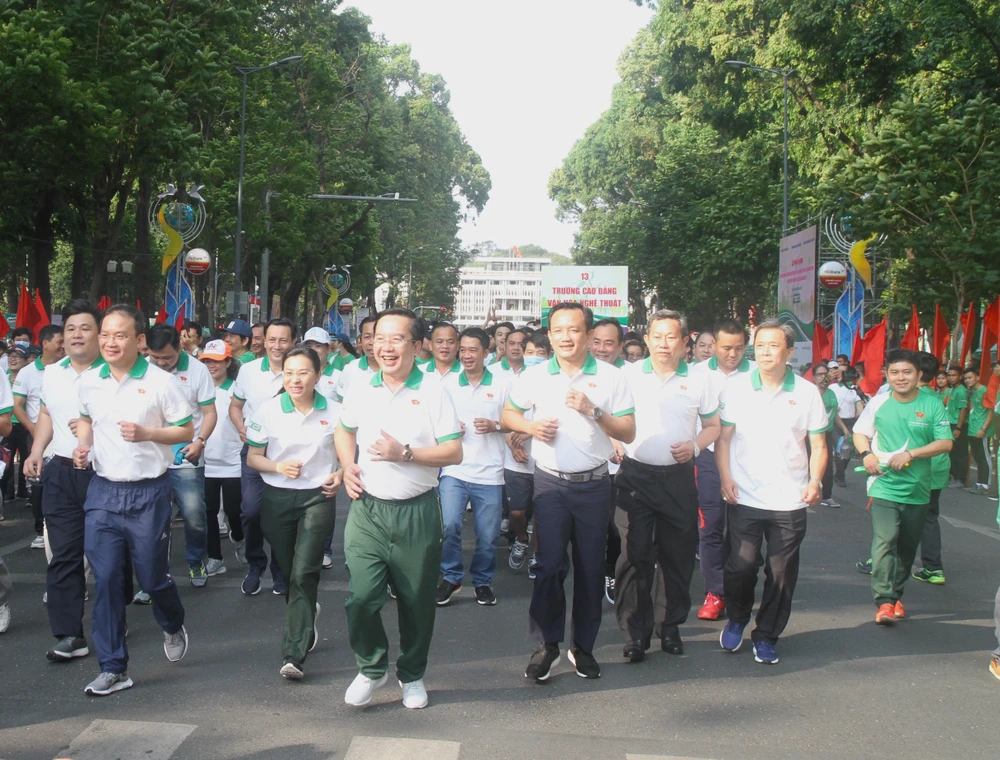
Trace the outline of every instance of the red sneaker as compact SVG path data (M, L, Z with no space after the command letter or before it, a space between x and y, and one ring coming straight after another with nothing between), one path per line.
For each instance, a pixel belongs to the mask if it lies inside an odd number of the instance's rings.
M725 608L725 602L720 598L714 594L708 593L703 604L698 613L697 618L705 620L718 620Z
M889 626L893 624L895 619L895 608L894 604L888 603L884 603L879 607L875 617L876 624Z
M894 608L894 617L897 621L905 618L905 611L901 601L896 601Z

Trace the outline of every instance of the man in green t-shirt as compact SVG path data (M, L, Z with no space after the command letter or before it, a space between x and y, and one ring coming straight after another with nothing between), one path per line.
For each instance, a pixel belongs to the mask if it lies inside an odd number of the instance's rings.
M939 402L918 389L919 357L916 352L898 349L888 352L886 372L891 391L873 398L854 425L854 445L861 453L861 461L869 475L868 486L873 527L872 558L872 592L878 609L875 618L876 624L889 625L906 615L900 600L920 540L929 503L932 479L931 458L951 450L953 441L945 411Z
M969 461L967 437L968 391L962 381L962 369L956 365L949 365L947 369L948 387L945 392L943 400L955 445L950 452L951 474L950 488L961 488L967 485Z
M832 496L834 463L837 439L842 435L850 438L851 432L838 415L839 403L837 396L830 386L833 376L827 363L819 362L813 368L813 379L820 392L827 415L827 425L824 430L829 454L822 481L822 492L821 505L826 507L837 508L841 506Z
M963 375L963 382L968 391L969 397L967 438L971 455L976 464L977 473L975 482L964 490L976 495L988 495L989 485L991 473L991 459L988 442L993 413L982 404L988 388L980 382L978 369L974 367L967 367Z

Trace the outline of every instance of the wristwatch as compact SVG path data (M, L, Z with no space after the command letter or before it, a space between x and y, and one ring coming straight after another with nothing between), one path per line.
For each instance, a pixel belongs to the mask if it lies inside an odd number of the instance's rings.
M204 437L199 436L194 439L200 441L203 445L207 445L207 441Z
M592 418L596 421L600 420L604 413L600 407L595 406L592 411Z
M500 421L496 421L494 425L494 429L496 433L501 431L501 423Z
M693 444L694 457L697 458L701 452L701 450L696 441Z
M413 452L409 444L405 444L402 457L404 462L411 462L413 459Z
M866 450L860 454L860 460L862 463L864 459L869 455L873 455L873 452L870 450Z

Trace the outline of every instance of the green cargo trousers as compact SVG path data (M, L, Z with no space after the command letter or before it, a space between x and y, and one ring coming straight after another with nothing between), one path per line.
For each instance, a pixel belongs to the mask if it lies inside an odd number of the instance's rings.
M396 593L400 639L400 651L396 664L397 678L404 683L420 680L425 673L436 613L435 592L441 559L442 521L438 497L434 489L407 501L384 501L366 494L352 502L345 529L345 553L350 574L349 594L345 604L350 641L361 674L371 679L379 679L388 669L388 643L380 612L387 601L387 583L392 583Z
M321 574L324 542L333 529L335 522L335 499L325 497L320 489L297 490L276 487L264 484L261 517L261 527L286 578L288 593L286 597L286 616L281 653L301 664L305 661L314 627L318 587Z
M904 586L908 578L921 537L929 504L916 505L876 498L872 498L870 510L873 526L871 585L875 604L894 603L901 598Z

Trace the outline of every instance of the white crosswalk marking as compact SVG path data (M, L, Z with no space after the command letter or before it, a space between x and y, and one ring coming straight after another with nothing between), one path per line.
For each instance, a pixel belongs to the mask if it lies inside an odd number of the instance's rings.
M196 729L195 725L154 722L107 720L96 720L71 742L69 749L58 760L107 760L111 758L118 760L168 760L191 733Z
M708 760L704 758L694 758L686 756L683 757L679 756L653 755L634 754L626 754L626 760Z
M354 736L344 760L404 760L458 760L460 743L448 741L434 741L399 738Z

